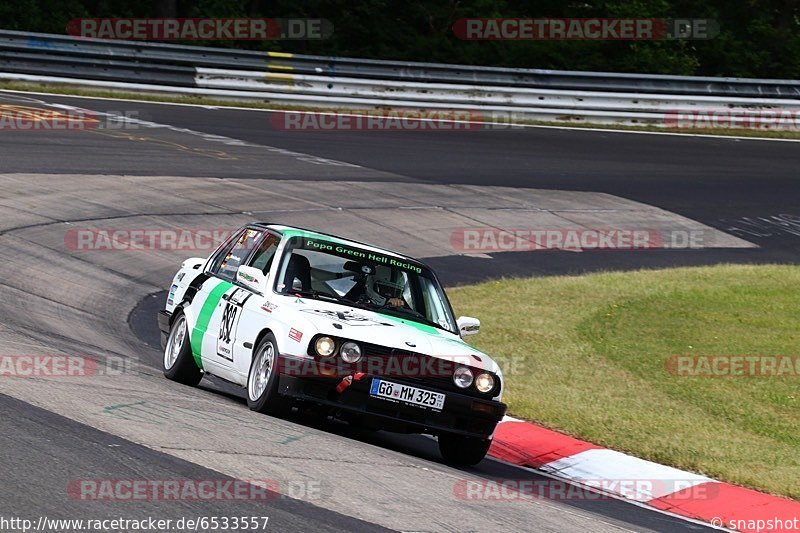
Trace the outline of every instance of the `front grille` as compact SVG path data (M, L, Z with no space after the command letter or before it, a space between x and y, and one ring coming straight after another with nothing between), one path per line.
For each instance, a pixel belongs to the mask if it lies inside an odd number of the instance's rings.
M497 384L494 390L487 393L481 393L473 387L462 389L456 386L452 379L452 375L456 367L456 363L409 351L372 344L364 344L364 357L358 365L369 374L412 385L431 388L447 392L453 392L479 398L486 399L494 397L499 387L499 379L495 376ZM476 368L471 367L475 375L482 371Z

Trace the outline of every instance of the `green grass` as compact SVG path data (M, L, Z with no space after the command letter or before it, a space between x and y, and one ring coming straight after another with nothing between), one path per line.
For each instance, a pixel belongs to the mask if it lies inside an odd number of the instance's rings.
M481 317L483 330L473 343L506 363L506 396L510 414L636 456L772 493L800 499L800 376L742 377L686 377L667 372L664 361L671 355L800 355L800 266L722 266L495 281L448 291L458 314Z
M0 83L0 89L33 92L41 92L74 96L113 98L151 102L159 102L215 106L220 107L240 107L256 109L313 111L363 114L370 110L327 107L317 107L279 104L249 100L219 99L187 95L179 96L169 93L130 92L119 90L85 88L66 84L56 84L4 81ZM795 131L737 128L670 128L653 125L614 125L592 124L565 117L563 121L516 120L515 124L561 127L576 127L588 129L599 129L627 131L682 133L686 134L785 139L800 139L800 131ZM479 121L481 116L475 116L472 120Z

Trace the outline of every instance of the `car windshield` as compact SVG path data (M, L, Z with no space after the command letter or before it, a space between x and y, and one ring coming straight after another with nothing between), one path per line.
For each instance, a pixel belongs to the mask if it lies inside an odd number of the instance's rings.
M306 237L292 237L287 244L278 273L275 289L279 293L300 295L362 308L428 325L454 333L457 329L451 310L440 284L429 269L414 261L318 238Z

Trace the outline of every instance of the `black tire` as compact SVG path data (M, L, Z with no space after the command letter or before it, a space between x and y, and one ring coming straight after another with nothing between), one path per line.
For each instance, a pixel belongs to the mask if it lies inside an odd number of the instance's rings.
M474 438L451 434L443 434L438 436L438 442L441 455L447 463L457 465L476 465L485 457L491 444L491 439L485 439Z
M276 340L272 333L267 333L260 342L253 353L246 388L248 406L251 410L270 415L281 415L286 413L289 405L287 400L278 393L279 375L278 371L280 356Z
M165 376L169 379L190 386L196 386L201 380L203 376L202 370L198 367L193 357L187 323L185 316L181 311L176 311L176 315L172 321L162 360L162 369Z

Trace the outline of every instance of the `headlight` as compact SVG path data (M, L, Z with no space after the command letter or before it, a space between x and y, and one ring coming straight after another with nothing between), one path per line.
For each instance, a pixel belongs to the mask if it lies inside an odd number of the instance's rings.
M495 381L494 377L490 374L486 373L480 373L475 379L475 386L477 390L483 393L489 392L493 389L495 385Z
M359 361L362 355L361 350L358 344L354 342L344 342L340 350L340 355L343 361L347 363L355 363Z
M453 376L453 380L456 385L460 388L468 388L472 383L474 377L472 371L467 367L461 366L455 369Z
M332 356L335 352L336 347L335 342L332 338L325 336L318 338L315 344L315 349L318 355L324 357L328 357Z

